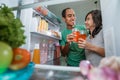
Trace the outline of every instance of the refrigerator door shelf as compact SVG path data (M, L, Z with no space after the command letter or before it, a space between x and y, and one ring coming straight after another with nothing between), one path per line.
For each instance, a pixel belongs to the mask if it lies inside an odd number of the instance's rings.
M80 68L79 67L75 67L61 66L46 65L35 65L35 70L30 80L85 80L84 76L82 76L80 72Z

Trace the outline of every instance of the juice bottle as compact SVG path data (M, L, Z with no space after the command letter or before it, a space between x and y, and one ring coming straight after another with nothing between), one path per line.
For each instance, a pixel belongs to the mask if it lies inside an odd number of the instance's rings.
M34 62L36 64L40 64L40 53L39 44L35 44L35 47L33 53L33 57L32 62Z

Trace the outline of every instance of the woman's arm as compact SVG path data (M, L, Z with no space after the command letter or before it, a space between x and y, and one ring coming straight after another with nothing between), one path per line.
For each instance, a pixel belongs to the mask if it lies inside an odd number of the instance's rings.
M94 45L90 43L86 42L86 47L84 48L90 50L99 54L99 55L104 57L105 55L105 53L104 48L97 46Z
M81 39L79 39L78 45L80 48L84 48L88 50L90 50L97 53L99 55L104 57L105 56L105 52L104 48L94 45L90 43L85 40Z

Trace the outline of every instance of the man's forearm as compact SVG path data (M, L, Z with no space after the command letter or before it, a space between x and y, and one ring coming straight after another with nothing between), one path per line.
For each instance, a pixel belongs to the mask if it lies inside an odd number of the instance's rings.
M61 53L62 51L62 56L64 56L68 55L69 49L69 45L71 44L67 42L65 46L60 50L62 50Z

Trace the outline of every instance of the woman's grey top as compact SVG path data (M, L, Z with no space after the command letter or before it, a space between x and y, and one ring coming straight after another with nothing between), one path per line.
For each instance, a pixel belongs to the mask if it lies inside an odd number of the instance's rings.
M85 50L85 52L87 60L89 60L92 64L94 66L98 66L100 62L100 61L103 57L99 55L95 52L89 50ZM103 35L103 31L101 30L94 38L90 39L90 36L87 37L87 41L97 46L104 48L104 42Z

